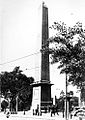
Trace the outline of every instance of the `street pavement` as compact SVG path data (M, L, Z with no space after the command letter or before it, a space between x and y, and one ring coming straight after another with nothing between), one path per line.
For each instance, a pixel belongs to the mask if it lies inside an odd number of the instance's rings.
M57 113L56 115L51 117L50 113L43 113L42 116L38 116L34 115L34 116L30 113L26 111L24 116L24 112L18 112L18 114L11 114L9 118L6 117L6 113L5 115L2 111L0 114L0 120L65 120L65 118L62 118L62 114L60 112L58 117Z

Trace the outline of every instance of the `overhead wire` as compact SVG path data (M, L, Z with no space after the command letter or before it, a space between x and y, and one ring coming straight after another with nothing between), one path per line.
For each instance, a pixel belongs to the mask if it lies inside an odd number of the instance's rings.
M33 53L19 58L9 61L5 62L0 64L0 66L2 66L6 64L7 64L18 61L19 60L32 56L40 53L40 50L39 52ZM31 68L27 68L23 71L35 69L39 69L41 67L36 66L38 67ZM50 63L50 62L49 61L49 63Z
M22 59L35 55L41 53L39 52L35 52L37 53L33 53L19 58L9 61L5 62L0 64L1 66L9 63L15 62Z

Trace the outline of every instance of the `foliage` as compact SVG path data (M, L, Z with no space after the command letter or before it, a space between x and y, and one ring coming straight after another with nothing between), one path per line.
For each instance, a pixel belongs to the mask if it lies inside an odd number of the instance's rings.
M52 62L51 62L52 64L58 62L59 62L59 64L58 68L61 69L61 73L65 73L69 75L69 82L70 82L74 85L76 85L80 87L84 84L85 76L84 78L85 74L85 32L84 28L80 22L76 23L76 25L72 27L68 27L63 23L54 22L54 25L52 25L51 29L55 31L56 33L55 35L48 39L48 41L50 44L48 50L47 48L45 49L44 47L43 51L45 50L49 51L49 54L51 54L51 58Z
M34 79L32 77L28 77L24 74L22 72L20 69L20 67L15 67L13 71L11 72L5 72L1 73L1 92L5 97L6 98L7 98L7 94L9 93L6 93L10 90L11 95L10 96L12 106L15 107L16 101L15 101L17 96L18 96L18 100L21 105L21 103L24 104L23 107L25 106L25 108L27 104L29 105L31 104L32 96L32 88L30 84L33 83Z

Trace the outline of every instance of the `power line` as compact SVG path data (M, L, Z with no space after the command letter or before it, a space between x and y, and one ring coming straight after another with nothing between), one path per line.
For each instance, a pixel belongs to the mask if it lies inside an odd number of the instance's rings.
M26 56L21 57L13 60L2 63L0 65L3 65L13 62L26 58L40 53L41 52L35 52L37 53L30 54Z

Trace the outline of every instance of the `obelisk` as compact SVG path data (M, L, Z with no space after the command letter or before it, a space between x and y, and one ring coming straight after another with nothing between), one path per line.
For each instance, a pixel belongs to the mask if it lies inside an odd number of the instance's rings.
M53 84L50 84L50 78L49 63L49 54L47 50L46 52L46 48L49 47L48 40L49 36L48 21L48 9L43 2L42 7L42 46L41 61L41 105L42 107L47 106L51 104L51 85ZM43 50L44 48L44 52Z
M47 47L49 47L49 45L48 43L47 45L49 36L48 21L48 9L43 2L42 7L42 21L41 26L42 24L41 40L41 51L42 49L41 56L41 76L40 80L35 83L32 84L33 88L33 98L32 105L32 109L36 109L37 107L37 105L39 105L39 109L40 111L45 108L47 108L52 104L51 95L51 86L52 84L50 82L50 78L49 63L49 54L46 50ZM45 50L43 53L43 49Z

